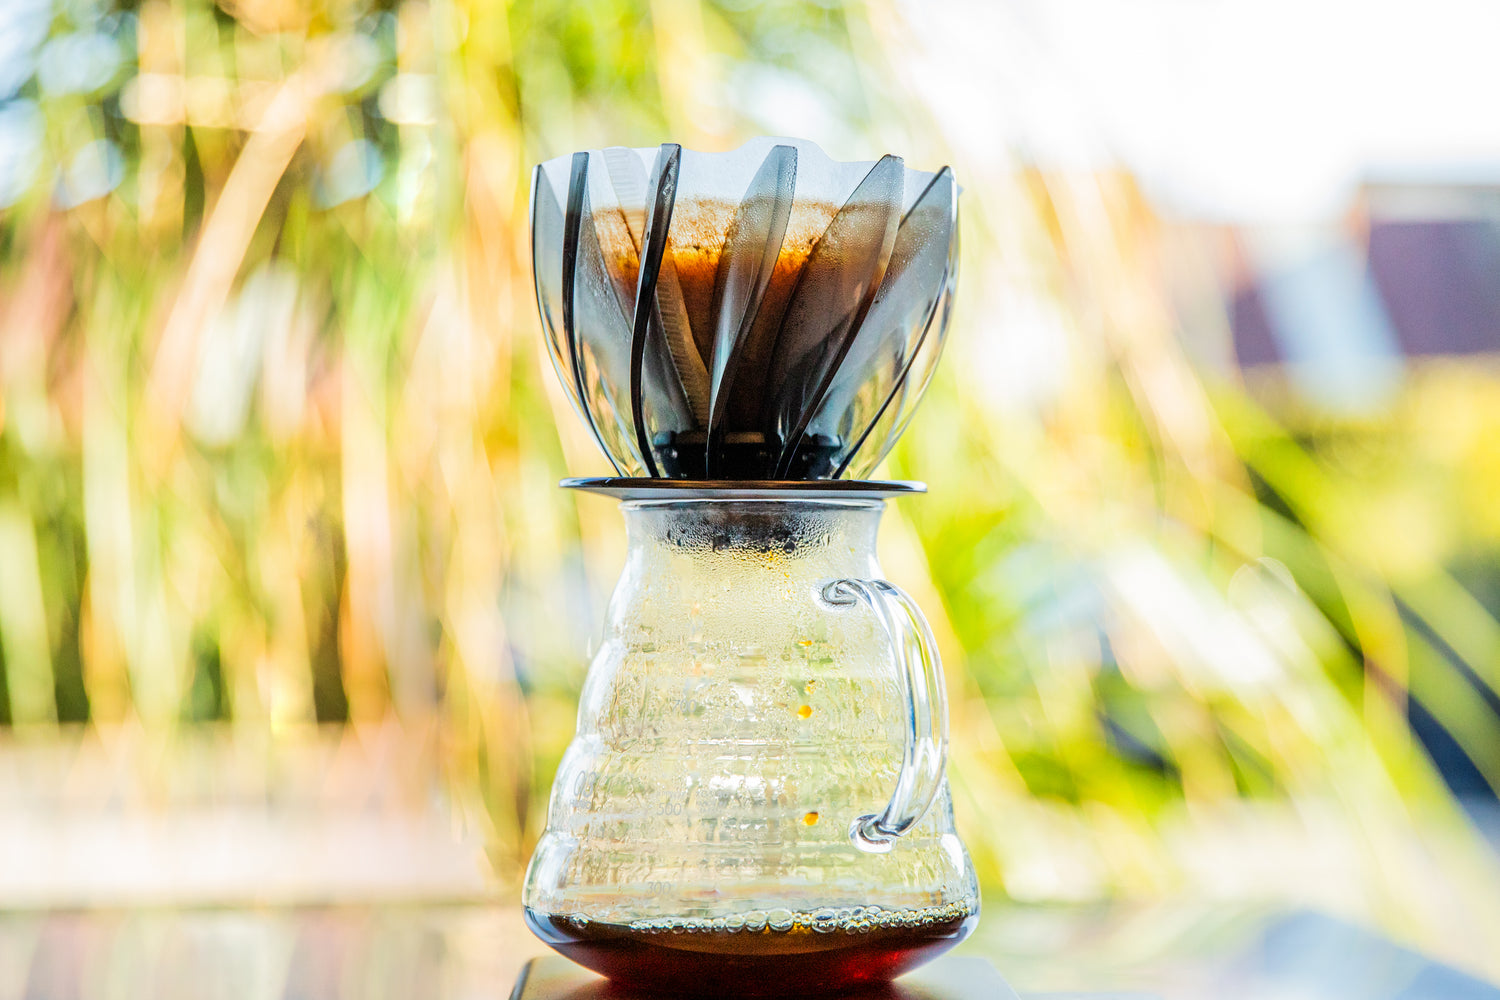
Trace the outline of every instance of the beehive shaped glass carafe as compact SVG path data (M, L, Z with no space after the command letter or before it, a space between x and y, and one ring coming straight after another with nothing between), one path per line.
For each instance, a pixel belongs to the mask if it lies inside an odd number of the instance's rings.
M529 867L523 899L533 931L566 956L616 980L669 992L809 995L892 978L961 941L976 921L980 900L970 860L956 832L944 769L947 721L940 663L922 615L901 590L884 581L874 551L883 502L855 489L820 496L797 492L711 499L689 488L676 498L625 501L628 559L610 604L604 638L583 686L577 732L556 774L545 831Z

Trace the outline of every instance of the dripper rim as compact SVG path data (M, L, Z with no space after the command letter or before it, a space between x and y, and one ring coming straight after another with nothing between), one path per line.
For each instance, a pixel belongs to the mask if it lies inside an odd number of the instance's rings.
M561 480L558 486L624 500L699 499L751 500L757 499L838 498L887 499L927 493L927 484L918 481L836 480L698 480L633 477L574 477Z

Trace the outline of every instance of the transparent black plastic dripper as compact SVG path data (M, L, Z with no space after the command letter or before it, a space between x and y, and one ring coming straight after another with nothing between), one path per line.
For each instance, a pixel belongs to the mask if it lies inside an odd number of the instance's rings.
M611 149L581 153L539 166L533 184L533 247L538 303L553 364L619 475L674 479L775 480L825 479L868 473L906 425L943 343L955 264L957 188L948 169L934 175L907 170L899 157L887 156L874 164L836 164L809 142L759 139L730 154L696 154L669 143L656 150Z

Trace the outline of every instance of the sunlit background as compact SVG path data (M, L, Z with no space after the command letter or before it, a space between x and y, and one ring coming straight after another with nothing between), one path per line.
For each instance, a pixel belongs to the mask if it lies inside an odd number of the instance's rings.
M1500 245L1499 8L1480 0L1433 0L1418 7L1348 2L590 0L145 0L4 0L0 29L0 996L194 995L205 977L226 976L223 996L500 996L535 945L518 925L518 889L624 542L613 504L557 490L559 477L606 470L546 364L531 286L525 209L530 165L577 148L674 142L711 151L762 133L807 137L847 160L898 152L919 169L951 164L963 186L963 270L946 360L886 474L928 481L931 495L895 505L881 541L886 567L931 616L949 671L955 810L984 882L986 921L970 946L1027 989L1146 988L1174 996L1402 996L1427 956L1483 980L1500 981L1500 695ZM1365 993L1300 978L1296 944L1325 933L1366 972ZM1234 967L1250 944L1283 965ZM1294 922L1285 955L1262 931ZM1277 993L1275 976L1330 992Z

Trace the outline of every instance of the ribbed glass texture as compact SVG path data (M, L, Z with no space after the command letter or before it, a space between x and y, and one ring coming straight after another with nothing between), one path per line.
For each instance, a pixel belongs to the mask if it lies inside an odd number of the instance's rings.
M850 839L852 822L882 809L893 794L907 738L907 701L886 634L868 608L830 605L819 595L832 579L879 579L875 540L882 500L639 500L624 504L629 552L581 698L576 734L557 772L544 833L528 871L524 899L533 920L586 936L602 927L713 935L791 933L859 935L873 930L961 922L978 912L978 890L967 854L955 831L946 779L927 814L885 854L862 852Z

